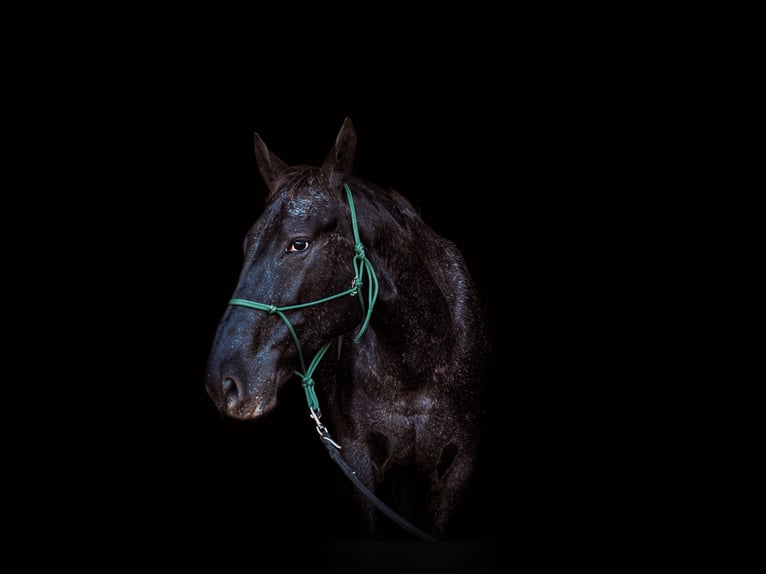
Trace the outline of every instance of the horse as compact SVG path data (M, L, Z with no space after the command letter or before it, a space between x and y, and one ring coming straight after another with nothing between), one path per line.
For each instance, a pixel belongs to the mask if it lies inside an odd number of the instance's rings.
M369 181L352 172L358 139L350 117L345 118L333 144L321 165L289 165L269 149L257 131L254 135L256 164L268 191L262 212L245 236L243 263L234 292L215 331L205 379L206 393L224 416L242 420L260 419L275 411L282 388L299 381L305 392L309 413L327 447L357 486L358 508L366 534L373 539L383 531L381 510L424 539L444 540L475 473L481 426L484 366L491 348L486 312L465 259L455 243L437 234L422 218L411 202L396 190Z

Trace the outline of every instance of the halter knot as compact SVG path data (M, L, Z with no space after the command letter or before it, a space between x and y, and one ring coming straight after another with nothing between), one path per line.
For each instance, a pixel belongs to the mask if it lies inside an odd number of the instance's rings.
M304 389L309 408L313 411L319 411L318 399L314 387L314 381L311 374L294 371L302 380L302 386ZM311 370L312 372L316 365L312 364Z
M355 254L356 252L355 258L358 259L363 260L366 258L363 244L361 242L357 242L355 245Z
M302 385L304 389L306 389L314 386L315 383L313 379L310 375L306 375L298 372L296 370L296 374L302 379Z
M275 305L268 305L268 308L266 309L270 315L272 315L276 313L278 309Z

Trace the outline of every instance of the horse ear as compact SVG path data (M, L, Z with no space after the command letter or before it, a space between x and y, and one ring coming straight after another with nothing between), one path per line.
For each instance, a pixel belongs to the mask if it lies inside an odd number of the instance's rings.
M257 164L260 172L269 190L272 190L274 184L278 178L288 167L280 158L270 151L258 133L254 133L255 153Z
M351 173L356 151L357 138L353 125L350 119L346 117L337 136L335 143L323 163L322 170L328 180L330 189L340 189L341 185L346 182Z

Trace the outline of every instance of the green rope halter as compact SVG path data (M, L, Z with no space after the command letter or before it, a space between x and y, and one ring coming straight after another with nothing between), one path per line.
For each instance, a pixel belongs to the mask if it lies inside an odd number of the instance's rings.
M284 312L323 303L346 295L355 296L363 283L362 276L365 272L370 280L368 286L366 311L363 297L359 299L365 318L359 331L352 341L357 342L368 326L378 291L378 281L371 263L365 254L364 247L360 240L353 198L348 184L343 183L350 208L351 220L355 243L355 254L353 260L355 276L350 288L339 293L320 299L306 303L280 307L239 298L234 298L229 301L230 305L241 306L267 312L271 315L276 314L284 321L295 343L302 371L294 371L301 379L310 410L319 416L319 406L314 387L313 374L321 360L329 348L332 341L328 341L317 353L307 369L305 364L300 342L294 329Z

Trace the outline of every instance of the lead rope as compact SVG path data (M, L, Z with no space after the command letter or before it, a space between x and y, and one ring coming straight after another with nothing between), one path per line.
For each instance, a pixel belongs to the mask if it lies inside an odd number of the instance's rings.
M351 481L377 508L403 528L418 538L428 541L437 540L406 520L387 506L366 487L347 463L340 453L341 446L332 439L328 430L320 421L321 413L314 387L313 373L329 348L332 340L325 344L317 353L307 369L305 364L300 343L295 331L284 311L307 307L348 295L355 296L363 284L362 275L366 274L369 278L366 310L363 298L359 298L365 318L359 331L352 341L357 342L368 326L373 308L378 292L378 281L371 263L366 256L359 234L353 198L348 184L344 183L346 193L350 209L352 227L355 241L353 264L355 275L350 288L334 295L306 303L289 306L279 307L239 298L231 298L229 305L241 306L267 312L271 315L277 314L286 325L296 346L302 372L294 371L297 376L301 378L311 417L316 422L316 429L331 458L336 462Z
M340 453L341 446L336 443L331 437L325 426L320 422L318 417L314 417L312 411L312 415L317 425L317 429L331 458L337 463L346 475L361 492L380 510L401 527L423 541L436 542L437 540L405 519L400 515L395 512L371 492L358 477L355 472L347 463Z

